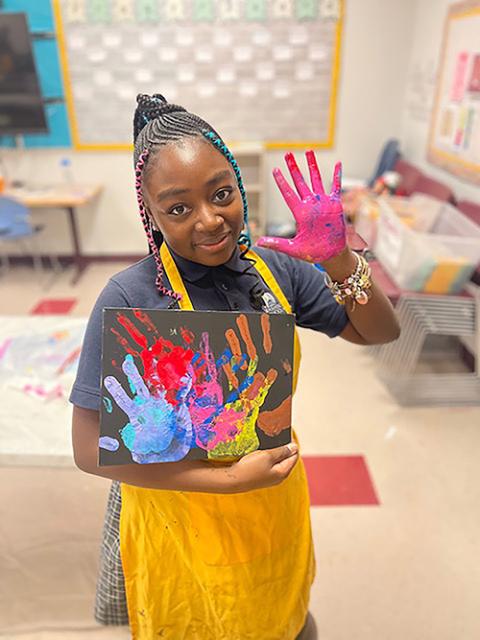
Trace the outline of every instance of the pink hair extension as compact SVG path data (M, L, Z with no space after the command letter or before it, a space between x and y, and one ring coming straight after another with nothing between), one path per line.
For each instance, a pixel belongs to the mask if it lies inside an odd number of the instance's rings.
M142 176L149 153L146 149L140 156L135 168L135 186L141 219L147 236L148 242L153 254L156 263L157 271L157 275L155 283L159 292L176 300L180 300L183 295L166 288L163 283L163 275L164 271L158 248L153 237L152 230L152 222L150 217L147 212L142 193Z

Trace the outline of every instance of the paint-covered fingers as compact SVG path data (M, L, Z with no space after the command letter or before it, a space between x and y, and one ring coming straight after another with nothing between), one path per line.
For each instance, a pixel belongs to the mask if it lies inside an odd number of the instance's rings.
M294 157L293 153L289 152L290 153L285 154L285 160L294 183L300 197L304 199L312 195L307 183L306 183Z
M291 187L284 177L280 169L276 168L272 172L276 183L287 205L290 209L295 217L296 216L296 212L299 207L301 203L301 200Z
M324 195L325 193L321 176L313 150L308 150L306 153L306 157L310 175L313 192L318 195Z
M342 162L337 162L335 166L334 171L331 191L330 196L336 199L340 199L341 193L342 168Z
M132 389L136 395L144 399L150 399L150 394L137 368L131 355L127 355L122 365L122 369L126 375Z
M107 376L104 380L105 387L112 397L119 408L122 409L129 417L134 407L134 403L125 391L118 380L113 376Z

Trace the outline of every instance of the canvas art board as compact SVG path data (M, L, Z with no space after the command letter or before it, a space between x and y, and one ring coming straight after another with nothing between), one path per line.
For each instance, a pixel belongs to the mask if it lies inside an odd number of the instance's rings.
M292 314L277 314L204 311L148 310L125 308L105 308L103 315L102 365L102 399L99 450L99 465L169 462L189 459L232 460L255 450L276 447L291 441L291 398L292 394L294 318Z

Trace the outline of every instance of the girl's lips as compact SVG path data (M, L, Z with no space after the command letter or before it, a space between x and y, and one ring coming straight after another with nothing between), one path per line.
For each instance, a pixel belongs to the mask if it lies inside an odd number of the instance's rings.
M210 252L213 252L221 250L228 244L228 240L230 236L230 232L226 232L228 233L223 234L217 238L211 239L206 240L200 243L197 243L197 247Z

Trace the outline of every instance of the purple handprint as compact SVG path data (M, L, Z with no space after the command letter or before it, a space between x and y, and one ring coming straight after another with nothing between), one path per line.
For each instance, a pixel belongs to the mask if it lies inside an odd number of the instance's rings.
M258 245L270 248L309 262L322 263L342 253L346 247L346 228L341 199L341 163L336 163L331 194L327 195L324 190L321 177L313 151L309 150L306 154L312 185L312 192L303 177L292 153L286 153L285 159L298 194L292 189L278 167L273 172L274 178L287 204L295 218L298 229L293 239L270 237L259 238Z
M174 408L166 399L166 393L164 389L157 388L154 395L149 391L136 366L132 356L127 354L121 368L127 376L133 397L129 396L115 377L107 376L104 382L115 403L128 415L129 421L120 431L121 437L126 447L131 452L133 460L138 463L172 462L183 459L191 448L193 435L191 417L185 402L192 383L192 378L187 373L182 380L182 386L177 395L177 403ZM102 446L102 438L99 445Z

